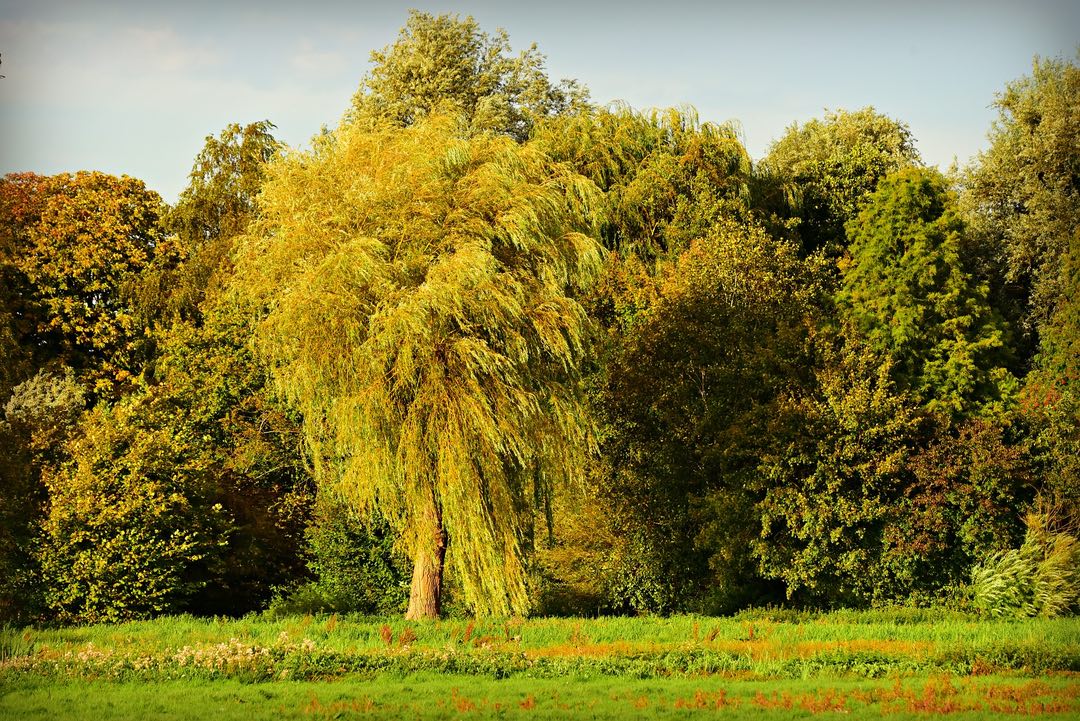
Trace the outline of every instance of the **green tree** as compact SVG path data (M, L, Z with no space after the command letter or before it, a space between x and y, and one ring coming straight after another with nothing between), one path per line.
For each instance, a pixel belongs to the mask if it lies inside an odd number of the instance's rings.
M704 236L719 218L746 219L751 162L734 126L700 122L694 108L677 108L641 113L624 106L553 117L538 126L535 138L553 158L571 163L577 171L594 182L604 192L605 220L600 230L604 247L625 257L633 255L647 262L672 258L687 248L692 240Z
M273 395L267 383L267 371L254 354L249 343L252 333L251 311L226 297L201 308L201 324L177 323L158 333L158 347L152 374L154 385L135 395L134 422L184 439L187 454L205 470L203 494L213 503L221 504L232 525L227 544L216 551L216 564L208 570L208 582L187 600L188 609L206 613L242 614L259 608L270 599L276 587L288 586L307 576L304 553L305 528L311 520L314 492L304 458L299 416Z
M845 224L856 215L863 203L881 179L891 172L922 164L907 125L867 108L856 111L839 110L827 113L823 120L815 119L801 125L792 125L783 137L773 145L763 163L760 175L786 179L795 185L795 207L790 210L799 218L797 229L805 253L824 248L831 253L839 253L845 244ZM773 205L782 208L783 204L773 199ZM774 182L766 185L776 188L778 183Z
M46 586L46 600L61 620L95 622L143 618L183 608L183 603L207 582L209 574L199 567L212 563L216 551L227 542L228 519L220 505L213 504L205 466L192 450L191 439L139 419L136 404L122 402L110 410L101 406L85 416L78 433L68 444L69 459L44 474L49 493L49 513L43 524L44 537L39 558Z
M933 170L911 169L895 173L883 180L848 226L851 248L837 301L843 311L865 335L871 348L892 359L895 380L903 390L908 390L931 411L958 418L1004 406L1015 393L1017 382L1008 369L1007 327L988 302L988 284L976 275L967 250L964 224L955 208L955 199L940 174Z
M21 488L43 476L48 486L45 553L39 557L49 586L52 609L63 619L118 619L184 611L236 615L260 609L276 590L307 578L304 540L315 497L304 461L299 418L281 405L266 388L266 372L252 355L250 311L221 302L205 309L202 324L176 323L159 333L151 386L141 386L110 409L103 404L75 428L60 434L75 423L59 424L69 392L48 374L19 386L9 405L9 428L19 431L26 459ZM40 493L12 495L13 509L44 501Z
M243 125L231 122L216 136L207 136L203 148L195 160L189 178L189 186L183 190L168 217L168 227L183 238L186 247L196 247L220 238L234 236L243 232L256 211L256 200L265 176L265 165L280 151L280 145L273 135L274 125L266 120Z
M408 560L397 546L395 533L380 516L366 517L358 514L339 498L327 493L318 502L313 520L306 533L310 568L316 579L293 591L284 605L286 610L294 609L299 612L345 612L383 615L401 613L408 601Z
M768 489L758 507L761 521L759 538L753 540L753 552L765 576L782 580L790 597L827 605L865 604L876 599L895 599L896 588L884 558L886 551L885 535L897 516L896 502L908 482L907 460L924 435L919 414L910 399L894 390L888 362L882 364L879 355L854 343L835 348L827 333L821 342L824 358L815 361L816 382L791 400L785 414L788 428L762 457L757 471Z
M447 542L468 602L480 613L523 613L528 603L526 553L531 535L533 499L542 499L556 482L577 472L586 443L575 378L588 336L588 318L570 294L591 278L599 259L588 222L595 186L530 147L503 136L463 134L457 118L434 117L404 129L346 124L309 154L292 156L271 165L262 198L261 233L246 240L237 285L269 311L257 330L257 346L270 361L277 388L302 411L318 482L337 489L360 508L377 507L402 534L415 564L408 616L437 616Z
M570 80L553 85L545 73L545 59L534 44L516 56L512 55L507 33L501 29L493 36L481 30L473 18L447 14L435 16L412 9L395 43L371 54L372 69L363 81L348 116L355 122L369 122L373 119L387 120L398 125L407 126L438 110L463 114L474 129L506 133L519 140L527 138L536 119L587 106L587 93Z
M1076 149L1080 139L1080 68L1074 60L1036 58L1030 75L1011 82L995 101L1000 114L989 135L990 147L964 175L966 215L983 243L1000 254L1005 271L1001 303L1027 334L1022 360L1033 361L1034 371L1025 378L1024 401L1025 417L1030 421L1043 470L1042 499L1051 509L1046 521L1052 531L1080 535L1080 391L1077 356L1080 321L1080 165Z
M164 227L176 236L177 254L159 259L141 275L138 296L139 310L147 321L162 321L166 324L176 319L201 322L201 308L208 298L219 293L231 274L231 256L237 238L256 214L256 199L264 180L266 163L280 151L280 145L271 132L275 127L268 121L261 121L242 126L232 122L217 136L207 136L203 149L196 158L189 177L190 182L163 220Z
M1026 377L1023 398L1024 416L1032 422L1039 457L1044 467L1041 493L1050 530L1080 537L1080 230L1074 236L1061 263L1062 297L1057 303L1052 316L1043 327L1040 351L1036 358L1036 368Z
M713 477L691 458L696 452L679 453L675 433L690 433L701 412L694 393L683 393L680 380L652 375L644 384L620 382L622 360L641 369L691 359L722 376L712 330L680 323L681 314L699 316L698 310L677 307L663 296L675 285L668 275L705 252L689 250L695 243L709 245L718 237L744 239L758 248L760 232L736 230L757 215L752 208L753 169L734 125L701 123L692 107L642 113L617 104L608 108L552 118L538 125L533 137L555 158L569 163L604 192L600 240L609 251L599 280L586 300L590 314L606 331L589 368L590 409L599 422L604 452L590 463L587 489L557 506L554 540L543 552L547 601L560 609L608 607L612 609L667 610L701 602L700 592L710 572L705 568L708 551L693 548L699 501L688 489L702 490ZM685 426L658 430L650 423L639 423L633 407L654 392L673 417L686 413ZM633 347L641 323L671 329L671 355L652 347L658 357L642 357L643 349ZM738 575L725 566L715 571L721 587ZM731 540L727 534L719 534L706 545L713 550ZM671 315L650 315L653 305L662 302ZM706 445L718 441L699 428L697 440ZM667 454L687 463L676 471ZM704 290L700 301L712 310L712 302ZM710 396L709 403L719 408L725 404ZM641 380L634 366L628 376ZM686 369L674 369L675 379ZM674 411L680 401L688 407Z
M266 387L266 373L249 348L252 327L248 312L222 291L231 279L235 239L255 216L255 199L262 185L265 164L280 148L271 133L273 126L266 121L243 126L230 124L217 136L210 136L195 161L188 186L163 221L175 253L158 257L133 280L132 308L154 351L141 378L147 385L132 392L131 423L160 430L185 440L185 452L205 469L203 495L220 504L232 525L227 544L215 551L215 563L204 572L199 590L186 596L183 607L197 612L239 614L258 608L271 598L275 588L291 585L308 576L304 562L304 529L310 519L314 496L304 464L298 416L279 403Z
M1080 140L1080 69L1074 61L1035 59L1031 75L1011 82L995 101L1000 114L989 135L990 147L964 176L965 204L969 221L991 247L999 249L1004 258L1009 282L1025 302L1024 315L1028 328L1039 330L1050 321L1058 304L1067 299L1068 278L1062 274L1062 260L1073 237L1080 231L1080 161L1076 150Z
M621 328L627 339L612 351L599 404L604 431L601 493L617 526L619 545L610 554L627 562L611 571L621 578L609 585L635 610L668 611L711 603L715 610L728 610L754 593L754 580L765 593L776 590L760 582L746 550L758 527L753 507L764 490L755 478L757 459L775 431L772 417L805 366L803 352L807 316L815 293L793 245L771 239L760 227L719 222L659 275L653 299ZM708 588L714 598L701 600Z

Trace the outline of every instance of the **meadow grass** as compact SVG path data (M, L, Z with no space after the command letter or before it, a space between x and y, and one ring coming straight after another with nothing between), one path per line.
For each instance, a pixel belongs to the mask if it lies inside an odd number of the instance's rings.
M924 719L928 716L950 715L960 719L987 719L1015 716L1075 717L1077 694L1076 680L1057 676L1038 680L1009 677L916 676L890 679L770 680L714 678L623 679L619 678L497 679L423 674L372 679L343 678L330 682L277 682L247 684L231 679L135 683L92 682L75 679L54 683L25 679L8 688L0 698L0 718L35 720L110 721L117 719L173 719L210 718L221 721L267 718L281 719L398 718L433 719L475 718L534 719L681 719L719 717L735 719L825 718L879 715L894 719Z
M987 620L961 614L897 609L819 614L758 610L723 619L695 616L580 619L564 618L416 621L350 616L251 616L239 619L176 617L131 623L53 628L7 628L0 630L0 718L284 718L454 718L467 714L504 718L690 718L707 711L735 718L780 718L872 712L900 718L947 712L965 718L990 718L1003 713L1067 716L1080 710L1080 619Z
M1080 618L995 620L960 614L886 610L819 614L788 614L778 611L760 611L724 618L692 616L648 617L500 619L411 622L398 617L388 618L343 615L295 616L279 618L256 614L238 619L181 616L118 624L0 630L0 661L7 646L70 649L92 643L99 648L169 651L186 645L223 643L233 638L264 646L276 642L283 635L310 639L329 651L351 652L386 648L385 627L397 644L406 630L417 637L409 644L415 648L502 646L534 650L607 644L649 649L678 648L735 642L765 642L778 647L801 643L906 642L943 646L958 645L969 646L1034 643L1057 647L1080 646Z

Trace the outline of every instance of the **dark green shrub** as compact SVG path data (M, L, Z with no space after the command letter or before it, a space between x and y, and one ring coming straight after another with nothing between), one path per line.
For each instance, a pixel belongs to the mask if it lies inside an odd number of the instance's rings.
M314 521L309 527L306 535L310 557L309 568L316 580L297 587L273 602L270 610L275 613L355 612L369 614L398 614L404 611L408 599L409 583L407 558L395 548L395 537L385 520L376 515L369 519L359 518L340 502L324 498L319 501Z
M39 540L40 526L46 505L46 490L41 479L42 465L56 461L65 440L76 425L85 403L83 391L76 383L71 369L56 371L45 370L15 387L0 413L0 580L0 621L29 622L42 613L41 577L34 549Z

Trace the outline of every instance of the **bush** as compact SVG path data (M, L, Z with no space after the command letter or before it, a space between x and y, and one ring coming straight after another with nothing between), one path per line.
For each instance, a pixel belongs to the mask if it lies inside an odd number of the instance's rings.
M43 370L13 389L0 418L0 580L0 621L30 622L41 613L40 571L33 549L39 541L41 523L46 503L46 492L41 480L41 467L59 457L59 449L76 425L84 406L84 395L70 368L57 372Z
M359 518L340 502L323 497L319 502L315 518L306 535L310 553L309 568L317 580L302 585L276 598L269 609L274 614L348 612L371 614L403 614L407 603L409 587L408 561L395 547L395 537L385 520L376 515L369 519Z
M86 415L76 438L68 444L69 460L44 472L50 500L40 561L46 585L46 601L63 621L97 622L141 618L183 610L185 601L206 582L215 556L226 543L229 520L220 505L213 503L205 468L201 467L188 439L163 428L148 428L135 425L133 404L122 404L111 410L99 408Z
M907 465L912 475L896 505L896 511L883 536L886 549L883 559L902 599L907 592L907 601L932 605L948 599L951 591L965 584L975 563L992 553L1005 551L1023 542L1024 526L1016 510L1031 507L1034 478L1031 461L1022 443L1016 442L1016 432L1003 423L975 418L951 429L944 425L936 428L928 445L912 454Z

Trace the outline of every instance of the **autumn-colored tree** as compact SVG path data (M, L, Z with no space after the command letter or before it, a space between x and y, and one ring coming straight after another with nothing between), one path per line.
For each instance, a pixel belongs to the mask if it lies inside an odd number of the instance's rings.
M545 59L534 44L517 55L512 55L507 33L501 29L493 36L481 30L473 18L447 14L436 16L413 10L394 44L371 54L372 69L363 81L347 116L354 122L386 121L407 126L438 110L461 113L474 129L506 133L520 141L527 138L536 120L587 106L587 93L571 80L552 85L545 71Z
M16 265L28 282L28 301L35 309L34 344L44 347L87 379L95 391L108 396L132 381L142 365L141 336L128 289L144 269L160 254L171 252L158 223L164 208L159 196L136 179L91 172L53 176L34 188L39 194L36 210L22 230Z
M31 338L37 324L34 307L30 303L28 282L18 263L20 255L28 245L27 231L39 221L47 178L33 173L13 173L0 178L0 400L6 400L14 386L33 374L34 362L43 352Z
M938 427L929 444L908 458L911 477L898 501L896 517L884 533L885 552L883 560L888 576L902 594L920 594L924 600L939 600L967 582L973 565L990 555L1020 544L1023 533L1022 514L1017 511L1030 506L1034 492L1033 465L1017 428L986 419L972 419L953 429Z
M242 249L237 287L268 310L257 331L257 347L269 361L277 388L302 411L318 481L351 499L360 508L377 507L402 534L415 564L408 617L430 617L439 614L443 566L448 544L468 602L480 613L523 613L527 607L527 552L535 499L542 499L561 478L575 475L586 446L574 377L588 337L586 316L571 294L594 274L599 254L588 234L595 186L530 147L503 136L465 134L458 118L435 116L406 129L348 124L319 142L312 153L293 155L271 164L263 193L260 234L249 237Z

